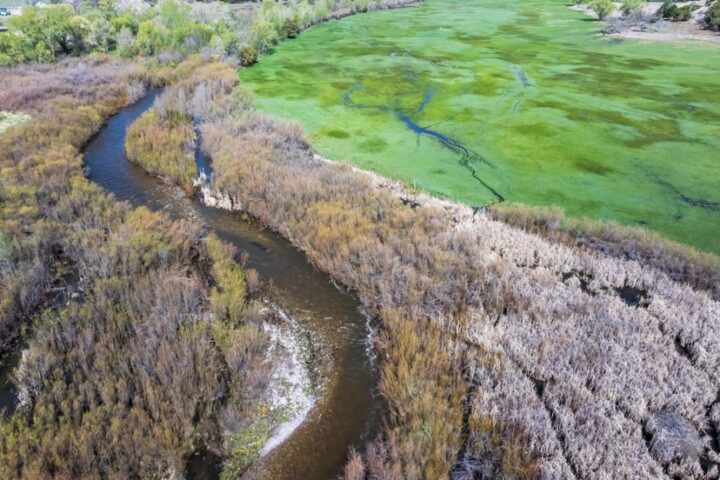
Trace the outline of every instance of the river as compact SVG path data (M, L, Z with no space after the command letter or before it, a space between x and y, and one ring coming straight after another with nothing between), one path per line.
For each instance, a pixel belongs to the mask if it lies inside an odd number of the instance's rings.
M148 96L114 116L85 148L85 160L88 178L122 201L162 211L175 218L191 218L202 223L224 240L234 245L239 252L249 252L248 267L257 270L269 286L266 296L286 309L298 322L329 359L322 371L322 380L315 405L307 418L287 440L263 457L250 468L244 477L264 479L325 479L337 476L345 462L350 447L360 445L377 431L383 403L376 390L377 370L369 352L367 322L359 311L359 303L353 295L337 288L326 275L314 268L303 254L279 236L241 214L207 207L198 200L186 198L175 189L165 185L128 161L124 152L125 135L128 126L152 105L157 92L151 92ZM211 479L219 476L211 455L194 455L202 464L190 463L187 476L197 479Z

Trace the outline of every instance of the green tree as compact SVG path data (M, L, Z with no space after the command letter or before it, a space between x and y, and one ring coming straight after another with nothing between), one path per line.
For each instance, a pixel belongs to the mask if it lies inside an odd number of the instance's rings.
M278 39L278 34L277 32L271 23L265 20L258 20L253 26L250 33L251 43L258 53L264 53L270 50L274 46Z
M603 20L609 16L615 9L615 7L612 0L592 0L589 4L590 8L597 14L599 20Z
M117 51L120 56L126 58L134 57L137 53L137 48L135 44L134 37L132 31L127 27L122 27L120 31L117 33L116 38Z
M120 14L115 16L111 20L111 24L113 32L118 33L124 28L128 28L133 35L137 34L139 26L139 22L136 16L129 12L124 12Z
M192 13L189 6L186 2L179 0L165 0L159 5L160 19L162 24L167 30L167 45L176 48L185 50L194 51L200 47L209 43L214 29L209 25L201 24L193 20Z
M646 4L646 0L623 0L622 5L622 11L623 15L630 15L642 11Z
M106 52L114 45L114 39L112 35L112 26L108 17L99 10L91 10L86 16L87 21L90 28L86 40L86 45L89 50Z
M136 47L139 53L146 55L151 55L157 52L163 45L163 36L159 27L151 20L145 20L139 24L138 31L136 38Z
M14 57L20 54L27 60L45 61L54 59L55 53L78 54L88 49L87 41L92 31L92 26L89 21L75 13L70 5L64 4L60 5L51 5L41 9L36 7L29 6L24 8L21 14L8 20L8 30L11 35L18 37L18 41L11 41L9 47Z
M48 46L54 51L69 54L71 53L78 54L85 50L86 40L92 28L89 21L83 17L75 14L71 6L66 4L62 4L41 9L42 17L44 16L42 25L43 31L47 39Z
M177 30L184 28L187 24L192 22L191 15L190 6L185 2L177 0L164 0L159 6L159 11L162 22L170 31Z
M14 35L0 34L0 66L7 66L12 65L26 61L34 61L38 60L28 55L28 49L23 39Z
M673 21L689 21L692 17L692 12L694 9L699 8L696 4L690 4L680 7L678 7L672 0L666 0L657 12L657 16L661 18Z

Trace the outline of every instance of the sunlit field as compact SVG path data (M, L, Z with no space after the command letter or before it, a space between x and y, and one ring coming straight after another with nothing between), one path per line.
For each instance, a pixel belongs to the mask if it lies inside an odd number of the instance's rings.
M564 1L514 0L426 0L421 6L354 17L321 25L282 45L252 68L241 71L241 78L255 90L258 108L301 122L317 151L331 159L346 161L401 180L414 187L475 206L503 200L563 207L569 215L607 219L644 226L707 251L720 252L720 96L718 46L689 42L674 44L624 40L600 35L601 24L569 9Z

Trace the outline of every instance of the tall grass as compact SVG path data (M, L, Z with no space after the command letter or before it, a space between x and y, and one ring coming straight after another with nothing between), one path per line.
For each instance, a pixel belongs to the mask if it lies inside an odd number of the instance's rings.
M118 203L84 178L80 149L108 117L139 97L147 84L183 75L200 65L196 58L172 70L168 66L154 78L143 66L108 57L90 57L49 66L29 66L1 70L4 88L0 94L0 109L31 112L30 123L8 129L0 139L0 345L4 350L20 333L22 325L31 325L32 334L15 375L20 405L10 418L0 418L0 478L153 478L181 476L187 456L201 446L223 454L233 433L252 422L268 383L267 351L271 340L262 327L263 315L247 300L243 269L233 262L234 252L215 237L206 237L198 223L171 220L162 214Z
M488 209L491 216L506 223L543 236L554 241L559 241L567 245L582 247L615 257L630 260L635 260L664 272L676 281L689 284L693 287L709 291L715 300L720 300L720 258L711 254L698 251L690 246L670 241L653 232L643 228L623 226L613 222L599 222L586 219L566 218L563 211L558 207L544 207L507 203L493 205Z

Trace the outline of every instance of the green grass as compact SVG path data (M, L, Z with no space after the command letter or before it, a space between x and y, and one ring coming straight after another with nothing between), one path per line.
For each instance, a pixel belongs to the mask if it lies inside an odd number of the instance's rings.
M241 71L241 78L255 90L258 108L300 121L315 147L324 155L403 180L412 186L473 205L487 204L496 197L471 176L470 170L461 164L461 156L427 135L418 136L399 119L402 112L418 123L462 143L474 153L469 164L480 178L508 200L543 205L560 204L570 216L585 216L647 226L668 237L720 254L720 106L717 83L720 72L717 47L689 42L674 44L621 40L598 35L602 25L568 9L565 1L549 0L427 0L419 7L361 15L321 25L282 45L253 68ZM348 108L342 94L352 91L351 101L367 108ZM423 112L416 112L427 92L434 92Z

